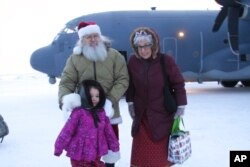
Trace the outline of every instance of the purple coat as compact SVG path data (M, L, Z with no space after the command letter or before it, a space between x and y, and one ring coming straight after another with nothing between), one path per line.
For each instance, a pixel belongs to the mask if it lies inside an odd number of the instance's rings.
M109 121L109 118L105 114L105 110L101 109L97 112L100 120L96 129L93 118L90 111L86 110L82 108L75 108L72 112L69 119L68 119L56 140L55 145L55 150L54 155L60 156L64 149L67 153L67 156L75 160L80 160L91 161L108 153L108 150L112 150L114 152L119 152L119 143L117 137L116 137Z

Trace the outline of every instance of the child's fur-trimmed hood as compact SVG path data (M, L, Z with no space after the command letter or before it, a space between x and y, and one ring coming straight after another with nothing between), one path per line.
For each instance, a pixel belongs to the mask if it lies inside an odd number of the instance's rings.
M62 106L62 111L63 109L65 116L65 120L66 118L66 121L69 116L71 112L74 108L82 106L81 105L81 98L79 94L75 93L73 93L63 96L62 101L63 105ZM105 112L107 117L112 118L112 117L114 114L114 113L111 101L107 99L106 99L104 107Z

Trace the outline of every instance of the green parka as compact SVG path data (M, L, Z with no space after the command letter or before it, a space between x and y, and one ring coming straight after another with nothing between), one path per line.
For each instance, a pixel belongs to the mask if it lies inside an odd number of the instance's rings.
M112 48L108 48L108 54L107 58L103 61L99 61L95 62L89 60L82 54L78 55L73 53L68 59L64 68L59 85L59 94L58 92L59 99L59 103L63 102L62 101L62 97L70 93L75 92L78 84L87 79L95 79L95 73L96 75L96 79L102 86L106 94L107 98L112 101L114 111L114 115L110 121L113 124L121 123L122 121L120 114L119 105L119 100L124 94L128 87L129 79L126 62L123 56L116 50Z

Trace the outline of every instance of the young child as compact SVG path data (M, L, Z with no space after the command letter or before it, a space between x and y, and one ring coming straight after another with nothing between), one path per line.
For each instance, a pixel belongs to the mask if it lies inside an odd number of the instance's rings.
M101 157L107 163L114 163L119 160L120 156L119 149L119 143L117 138L115 135L108 118L105 112L104 107L106 99L104 91L100 84L96 81L92 80L86 80L82 82L80 94L73 93L65 96L63 99L63 105L68 106L65 108L73 108L69 118L65 124L59 135L56 140L55 144L55 148L54 155L59 156L62 154L63 150L67 151L66 155L70 158L72 167L105 167L105 164L101 161Z

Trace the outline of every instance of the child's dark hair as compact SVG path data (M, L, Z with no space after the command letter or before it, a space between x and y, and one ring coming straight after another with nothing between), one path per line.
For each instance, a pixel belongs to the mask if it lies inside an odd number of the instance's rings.
M81 105L82 107L90 110L94 119L95 125L97 128L97 122L99 122L99 119L97 114L97 110L104 107L106 99L106 96L104 91L102 87L99 82L98 82L94 80L84 80L81 85L80 91L79 93L81 97ZM93 105L90 93L90 89L93 88L94 88L98 90L99 92L99 101L97 105L95 106Z
M86 97L86 99L88 103L91 107L92 108L97 108L95 109L102 108L103 108L105 104L106 96L104 91L102 87L99 82L98 82L94 80L84 80L82 83L82 85L84 89ZM99 92L99 100L100 100L98 104L95 106L94 107L91 99L90 90L92 88L94 88L98 90Z

